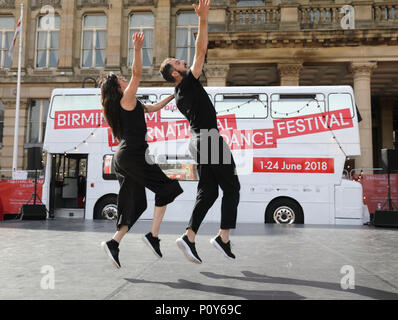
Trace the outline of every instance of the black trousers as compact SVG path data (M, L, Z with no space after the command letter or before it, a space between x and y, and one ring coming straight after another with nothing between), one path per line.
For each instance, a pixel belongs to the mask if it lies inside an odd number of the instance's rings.
M155 206L161 207L173 202L175 198L183 192L181 187L177 180L174 180L167 177L157 164L150 164L144 154L140 155L135 154L123 149L118 149L113 159L113 163L115 172L120 184L120 190L118 196L118 210L117 229L119 230L121 226L128 226L129 231L138 219L147 208L147 201L145 187L155 193Z
M223 192L221 211L221 229L232 229L236 228L237 212L240 196L240 185L238 177L236 173L236 166L232 155L228 147L220 136L219 144L212 147L206 150L207 153L204 158L207 159L203 165L199 162L200 156L205 150L200 151L200 143L192 139L190 145L190 151L192 155L196 160L198 164L198 168L199 180L195 205L187 228L191 228L196 234L208 211L213 205L219 195L219 186ZM211 158L212 148L219 149L220 160L218 164L212 164ZM229 155L223 159L222 152L226 153Z

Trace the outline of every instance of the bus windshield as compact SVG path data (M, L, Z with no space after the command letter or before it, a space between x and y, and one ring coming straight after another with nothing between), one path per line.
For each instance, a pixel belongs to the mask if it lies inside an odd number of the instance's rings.
M97 110L102 109L100 98L100 95L55 95L52 101L50 113L50 118L54 119L55 112L64 111L87 110Z

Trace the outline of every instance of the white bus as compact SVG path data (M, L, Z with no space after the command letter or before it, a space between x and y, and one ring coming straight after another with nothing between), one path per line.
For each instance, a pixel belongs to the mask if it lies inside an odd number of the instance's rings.
M329 224L361 224L367 219L361 184L344 178L343 173L346 158L360 156L360 145L357 110L351 86L287 87L205 87L216 108L220 132L231 149L236 163L241 186L238 222ZM43 187L43 200L51 217L73 216L88 219L114 219L117 214L117 197L119 186L111 166L113 155L118 145L103 117L100 101L100 88L87 89L55 89L52 94L47 123L43 150L47 153L45 179ZM188 221L195 201L198 177L195 164L189 155L188 148L190 133L188 123L176 107L174 101L156 113L146 115L148 131L147 138L150 153L168 176L179 180L184 191L168 208L164 221ZM144 102L156 102L173 92L173 87L157 88L140 88L137 95ZM219 198L206 217L206 221L219 221L222 192ZM154 195L147 189L148 208L140 219L150 219L153 213Z

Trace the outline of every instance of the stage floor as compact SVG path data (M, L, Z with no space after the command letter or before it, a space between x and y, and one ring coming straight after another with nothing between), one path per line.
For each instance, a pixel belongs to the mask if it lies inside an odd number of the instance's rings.
M121 243L120 260L122 268L118 270L108 260L100 246L101 241L109 240L115 231L115 223L111 221L60 219L37 221L5 221L0 223L0 299L87 299L214 300L247 299L251 300L294 299L398 299L398 229L377 228L370 226L339 226L239 224L231 235L236 261L228 261L208 241L218 230L218 224L206 222L202 225L196 240L197 251L204 262L201 266L187 261L174 242L185 230L186 223L166 222L161 226L161 247L164 258L158 259L142 241L141 236L149 231L151 221L140 220Z

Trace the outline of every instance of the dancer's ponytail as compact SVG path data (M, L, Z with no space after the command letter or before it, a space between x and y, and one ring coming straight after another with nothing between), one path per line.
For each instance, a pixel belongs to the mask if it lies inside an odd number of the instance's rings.
M115 138L120 141L122 133L121 124L121 118L120 114L121 112L120 101L123 95L119 90L120 86L119 85L117 76L113 73L110 73L102 78L100 81L101 95L101 103L103 107L103 111L104 115L106 121L110 127Z

